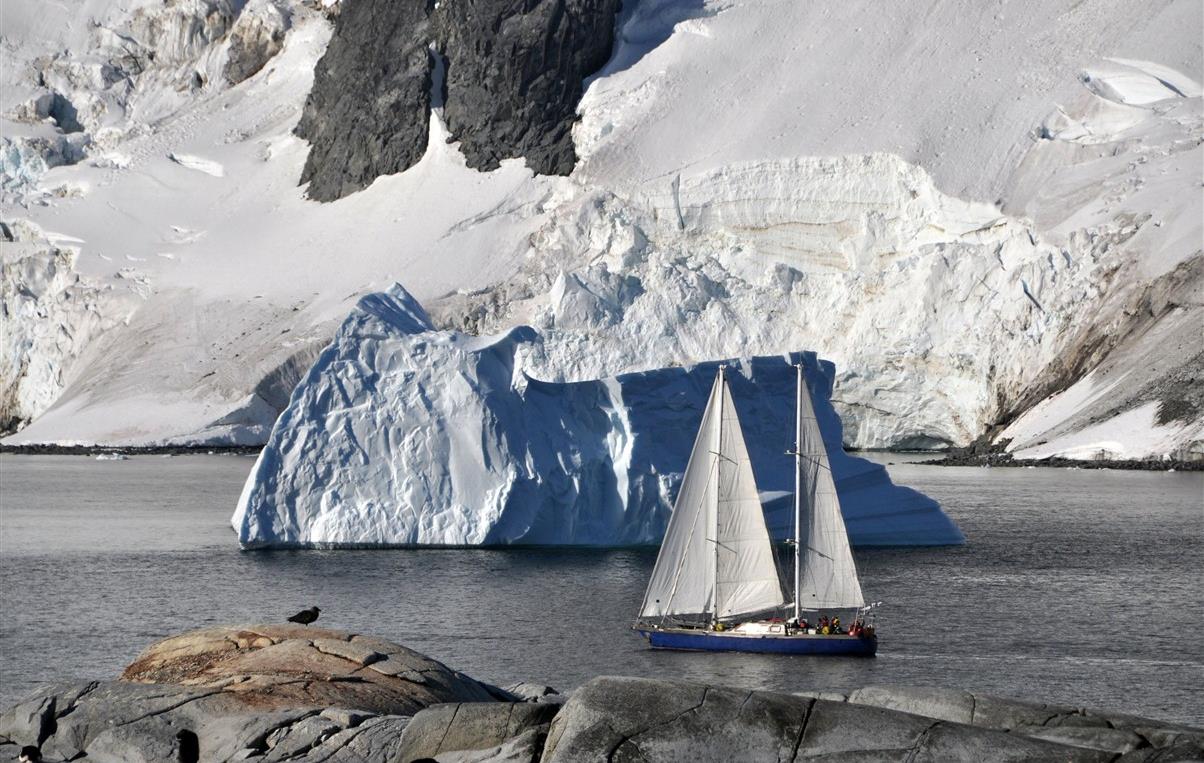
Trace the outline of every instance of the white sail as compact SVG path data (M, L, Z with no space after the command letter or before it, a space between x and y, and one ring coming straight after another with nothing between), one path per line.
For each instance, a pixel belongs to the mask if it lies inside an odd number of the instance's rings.
M716 591L714 611L719 619L729 618L782 606L784 602L783 592L748 453L738 418L730 394L724 394L718 470L718 511Z
M711 615L721 619L782 606L783 596L749 458L734 407L721 369L714 384L641 609L641 618L675 615Z
M713 546L706 540L715 524L717 488L717 457L719 439L721 379L717 377L705 410L647 590L641 612L642 617L703 614L709 613L713 596L715 573Z
M806 387L800 366L797 423L797 462L800 472L798 481L802 506L808 510L802 521L801 579L796 581L796 595L800 608L806 610L860 608L865 604L831 472L828 456L814 411L810 393Z

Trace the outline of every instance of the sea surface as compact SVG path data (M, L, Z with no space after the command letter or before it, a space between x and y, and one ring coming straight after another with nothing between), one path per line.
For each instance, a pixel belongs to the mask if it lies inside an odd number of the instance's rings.
M382 636L417 649L475 677L502 685L525 679L568 690L599 674L639 675L780 690L851 688L871 684L923 684L1117 710L1204 726L1204 474L1048 469L936 467L907 463L898 454L878 454L896 480L937 498L970 539L962 548L858 549L856 556L868 599L885 601L879 614L880 653L873 659L653 652L629 630L655 558L655 549L560 549L241 552L228 520L252 459L233 456L134 457L122 462L75 456L0 456L0 706L6 707L42 682L114 677L149 642L181 631L218 623L275 622L312 603L322 607L321 625Z

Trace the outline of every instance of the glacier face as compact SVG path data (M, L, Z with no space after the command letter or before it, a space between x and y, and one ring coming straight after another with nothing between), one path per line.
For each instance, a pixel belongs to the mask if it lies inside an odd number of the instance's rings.
M422 307L400 286L362 299L297 388L249 476L232 522L244 547L392 545L564 544L617 545L655 543L662 536L717 366L717 361L575 382L541 382L524 373L524 364L537 354L544 336L527 326L488 338L435 329ZM794 397L793 361L804 363L853 543L863 545L960 544L962 535L934 501L911 489L892 484L883 467L843 453L840 420L829 402L834 368L811 353L732 360L729 377L772 530L783 538L791 526L792 461L782 454L791 445Z
M40 414L54 402L69 383L75 362L91 348L97 336L120 328L140 303L138 292L140 284L126 279L118 285L101 283L79 277L74 271L75 250L52 245L38 230L20 222L5 230L13 238L0 249L0 316L4 325L0 337L4 360L0 366L0 430L15 429Z

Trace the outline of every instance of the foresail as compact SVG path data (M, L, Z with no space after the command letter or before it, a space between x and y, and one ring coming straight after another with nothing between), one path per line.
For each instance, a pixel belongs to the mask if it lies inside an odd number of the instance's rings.
M716 595L716 612L718 618L728 618L780 607L784 604L784 597L773 551L742 430L729 393L723 395L723 413L718 471L718 513Z
M798 431L797 436L803 505L809 508L809 517L804 522L802 569L799 597L802 609L809 610L847 608L860 608L864 603L858 577L832 476L828 457L808 390L799 398Z
M698 432L641 610L641 617L652 617L709 613L714 589L715 573L714 545L710 542L715 524L715 498L720 409L721 379L717 377Z

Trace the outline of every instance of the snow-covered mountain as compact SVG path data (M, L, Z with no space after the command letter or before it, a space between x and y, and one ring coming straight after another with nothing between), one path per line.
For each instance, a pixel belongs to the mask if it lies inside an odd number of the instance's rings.
M578 382L552 383L526 377L524 357L539 351L545 337L525 325L492 337L437 330L424 310L399 284L386 292L364 296L296 389L247 480L232 522L244 547L529 544L621 545L658 543L669 518L719 363L708 363ZM780 539L793 532L794 460L784 454L794 440L795 363L803 364L852 543L859 545L938 545L962 543L962 533L931 498L892 483L883 466L843 453L840 420L829 401L834 368L807 353L732 362L728 377L771 530Z
M16 430L5 442L263 442L292 389L360 296L402 282L441 327L491 335L528 323L544 337L521 371L546 382L585 381L703 361L813 350L836 364L834 399L849 446L962 446L985 435L1019 454L1140 457L1201 450L1204 422L1201 287L1204 186L1199 2L948 2L888 7L869 2L643 0L625 4L613 25L596 23L615 6L576 0L566 20L535 4L446 0L430 12L402 2L268 0L7 1L3 11L3 154L3 349L0 414ZM544 41L614 41L609 58L576 89L574 77L597 64L550 43L536 56L524 40L551 29ZM471 27L472 7L504 29L508 46L491 46ZM312 201L297 181L319 170L337 201ZM407 67L372 65L401 49ZM352 165L369 186L339 180ZM307 170L312 140L326 160Z

